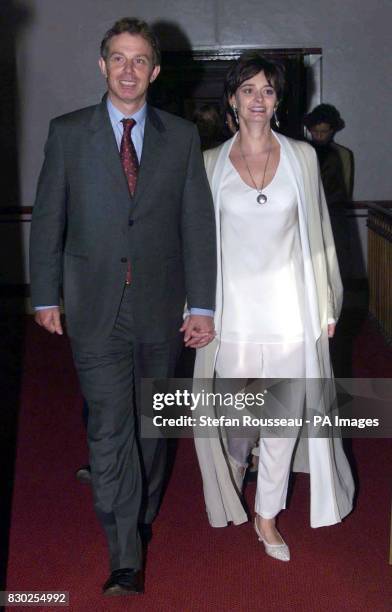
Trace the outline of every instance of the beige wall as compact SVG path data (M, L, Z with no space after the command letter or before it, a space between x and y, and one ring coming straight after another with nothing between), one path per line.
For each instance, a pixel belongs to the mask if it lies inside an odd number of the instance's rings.
M324 101L336 104L348 126L336 139L354 150L356 162L355 199L391 199L389 163L389 151L392 140L392 106L390 102L390 75L392 4L389 0L265 0L198 0L136 0L131 3L127 0L66 0L31 0L27 3L28 17L18 36L18 78L20 98L20 130L21 204L32 205L49 118L70 110L96 102L103 92L104 86L96 66L98 45L103 32L118 17L132 13L153 22L162 21L173 22L179 26L193 46L223 45L273 47L321 47L323 51L322 84Z
M390 77L392 2L387 0L241 0L134 0L27 0L18 0L16 38L18 99L17 103L19 150L20 202L0 201L1 207L17 204L28 206L33 204L36 183L42 160L49 118L94 103L100 98L106 87L97 69L98 46L103 33L117 18L131 13L153 23L165 21L176 25L191 45L199 47L228 46L279 47L321 47L323 51L322 76L322 100L337 105L348 126L336 139L355 151L356 179L354 196L356 200L391 199L390 172L390 144L392 140L392 106L390 102ZM1 223L1 239L4 256L18 250L18 256L9 256L8 270L0 273L0 284L28 281L27 266L28 219L22 229L15 218L18 228L11 223ZM351 222L359 228L363 255L366 260L366 220L362 214ZM363 272L355 270L353 276L360 276Z

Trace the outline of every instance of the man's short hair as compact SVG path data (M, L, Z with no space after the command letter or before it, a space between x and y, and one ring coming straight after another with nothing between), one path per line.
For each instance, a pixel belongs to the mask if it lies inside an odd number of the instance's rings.
M142 36L150 45L153 52L153 62L155 66L161 64L161 53L158 38L146 22L136 18L126 17L118 20L113 25L105 34L100 47L100 53L102 58L106 61L109 50L109 43L112 37L116 36L123 33L136 34Z

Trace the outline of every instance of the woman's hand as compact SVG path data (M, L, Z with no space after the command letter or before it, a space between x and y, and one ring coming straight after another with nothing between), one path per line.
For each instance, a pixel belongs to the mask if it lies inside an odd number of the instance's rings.
M333 338L335 333L336 325L335 323L329 323L328 326L328 338Z
M204 347L212 341L215 336L214 323L213 317L201 315L191 315L186 317L182 326L179 331L184 333L184 342L186 347L195 348L195 349Z

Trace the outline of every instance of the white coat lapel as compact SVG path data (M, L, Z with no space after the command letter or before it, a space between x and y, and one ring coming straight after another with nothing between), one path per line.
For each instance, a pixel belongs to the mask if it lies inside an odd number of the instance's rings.
M215 166L212 170L211 183L211 189L214 201L217 206L223 171L224 171L225 163L230 153L230 151L236 137L236 134L233 137L224 143L221 147L220 151L216 160Z
M217 260L217 276L216 299L215 324L215 329L219 335L221 327L221 318L223 302L222 283L221 248L220 221L220 201L221 183L226 162L235 139L235 135L220 146L218 155L214 155L215 149L205 154L206 169L213 197L215 213L217 250L218 257Z
M298 204L298 214L301 243L303 255L306 298L305 328L307 331L306 335L312 347L321 335L321 329L320 318L318 308L318 297L309 236L309 224L307 203L312 194L306 193L304 174L306 170L295 152L293 147L288 139L274 132L274 134L281 146L281 151L285 155L287 163L286 165L297 194ZM309 360L307 370L307 377L313 377L311 370L312 360Z

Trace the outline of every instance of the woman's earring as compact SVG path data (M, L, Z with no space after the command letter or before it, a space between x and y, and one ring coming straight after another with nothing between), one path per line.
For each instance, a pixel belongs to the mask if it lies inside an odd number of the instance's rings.
M279 128L280 124L280 123L277 117L277 106L274 110L274 120L277 128Z
M239 120L237 107L236 106L232 106L232 108L234 115L237 127L239 124Z

